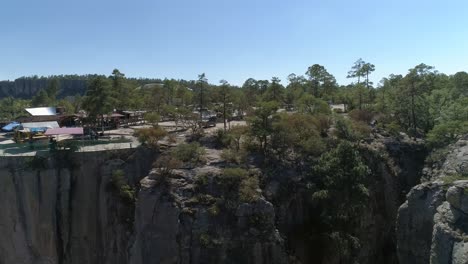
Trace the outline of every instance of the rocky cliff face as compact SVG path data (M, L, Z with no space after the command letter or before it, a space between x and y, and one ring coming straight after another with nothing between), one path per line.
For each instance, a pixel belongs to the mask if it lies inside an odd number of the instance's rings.
M320 241L320 227L317 220L321 213L310 201L311 189L304 175L293 170L276 171L268 173L254 168L262 180L258 199L250 202L241 202L235 197L238 187L222 176L222 166L217 159L210 161L205 166L175 171L172 177L164 178L157 169L142 180L135 215L135 241L130 252L130 263L138 264L149 263L350 263L397 263L395 225L398 208L404 201L406 192L412 187L407 185L419 181L426 152L423 144L407 141L397 141L386 138L381 138L364 147L362 151L372 171L372 178L369 185L370 197L368 209L358 220L359 224L353 232L359 239L360 247L352 252L342 253L340 248L324 248Z
M34 264L89 263L126 263L128 242L132 235L134 209L133 205L123 202L121 197L109 189L110 178L115 170L123 170L130 184L133 184L147 174L154 157L154 153L141 149L135 150L112 152L74 153L69 157L61 155L55 158L9 157L0 158L0 207L2 211L0 218L0 263Z
M441 166L436 166L426 169L427 181L413 188L407 196L407 201L399 208L397 223L398 256L400 263L468 263L468 206L468 162L468 137L450 147L447 156Z
M136 230L135 243L131 251L130 263L136 264L155 263L249 263L265 264L287 263L286 254L283 241L275 227L275 213L273 205L262 198L250 203L244 203L231 207L224 201L220 202L220 196L236 190L223 188L212 183L208 183L209 194L196 193L197 185L194 180L200 172L179 171L177 177L169 179L167 183L160 182L159 176L155 171L143 180L136 210ZM205 169L207 180L219 176L220 172L215 169Z
M354 251L340 256L338 248L324 249L319 238L311 238L311 234L320 234L320 228L317 224L319 210L310 204L311 188L298 174L286 173L270 179L264 190L265 195L276 206L277 223L278 229L285 239L288 252L302 263L398 263L396 252L396 240L395 225L398 208L405 200L405 194L419 181L427 152L423 144L414 142L408 140L398 141L391 138L378 138L369 144L363 145L362 152L372 173L368 188L369 192L369 203L367 209L358 220L359 224L353 232L359 240L360 246Z
M364 146L362 152L372 172L372 179L369 186L370 197L368 209L358 221L353 233L359 240L359 247L352 252L338 254L339 249L325 248L310 235L320 231L316 221L319 212L310 201L311 188L305 178L293 170L266 172L252 166L247 169L248 175L223 176L224 165L219 158L220 150L208 149L208 164L201 166L188 166L172 171L170 178L160 169L152 169L152 163L159 154L142 148L112 152L78 153L46 158L6 157L0 158L0 206L2 210L0 217L0 263L36 264L121 263L141 264L152 263L275 263L397 263L396 242L398 238L398 256L401 263L426 263L431 259L437 260L449 256L433 252L445 252L447 245L451 248L450 259L463 259L465 252L463 224L467 207L465 193L468 182L457 182L446 189L443 182L428 183L417 186L408 194L408 202L400 208L398 222L396 218L399 205L403 203L410 184L419 181L426 152L422 145L412 142L401 142L382 138ZM123 170L124 183L139 190L135 201L111 184L116 170Z
M37 94L37 92L47 87L49 80L44 78L36 78L34 79L30 78L21 78L14 81L0 81L0 98L9 96L19 98L31 98ZM60 88L59 95L60 97L73 96L77 94L83 95L85 93L87 85L87 81L83 79L60 79Z

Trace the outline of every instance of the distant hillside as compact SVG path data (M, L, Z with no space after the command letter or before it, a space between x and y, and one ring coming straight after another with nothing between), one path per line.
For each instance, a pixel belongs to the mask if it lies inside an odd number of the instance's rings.
M83 95L86 91L87 85L87 81L92 78L98 75L59 75L61 76L39 77L35 76L31 77L22 77L12 81L0 81L0 98L11 96L11 97L29 99L33 97L39 91L47 87L49 81L53 79L58 79L60 83L59 97L61 98L78 94ZM161 79L133 79L141 85L152 83L161 83Z

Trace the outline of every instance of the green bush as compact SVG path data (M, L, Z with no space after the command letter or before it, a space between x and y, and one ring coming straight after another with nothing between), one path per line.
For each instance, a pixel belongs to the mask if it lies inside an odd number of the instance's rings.
M351 111L350 110L349 115L353 120L363 122L367 124L368 124L373 120L374 116L375 115L371 112L367 110L363 110L355 109Z
M238 189L238 197L240 202L253 202L257 200L260 196L257 190L259 189L259 181L257 175L249 175L248 171L244 169L240 168L225 168L220 178L221 183L229 188Z
M354 123L353 121L351 126L353 131L354 139L357 140L367 138L370 136L372 130L371 129L368 124L360 121L355 121Z
M253 176L252 176L242 180L239 189L239 201L248 203L253 202L259 199L260 197L258 190L259 188L259 181L257 177Z
M232 139L229 133L225 131L223 130L225 129L217 129L215 135L215 141L218 147L228 147L231 143Z
M129 203L133 203L135 200L135 190L126 182L125 175L123 170L118 169L113 171L112 174L110 181L111 186L117 193L120 198Z
M227 149L223 149L222 153L221 154L221 158L226 161L226 162L240 165L245 163L247 158L247 153L245 150L241 149L238 151L237 151L234 149L229 148Z
M466 180L468 179L468 175L454 174L450 174L452 175L447 175L441 178L444 183L445 184L447 185L459 180Z
M366 123L359 121L353 121L341 118L340 118L336 120L335 129L335 134L338 138L351 141L354 141L362 139L369 137L369 136L371 132L371 128Z
M353 140L354 138L351 127L351 122L348 120L342 118L338 118L336 121L335 128L335 136L336 136L341 139L349 140Z
M204 148L200 146L201 145L197 142L194 142L190 143L184 143L177 146L172 150L172 155L177 159L183 162L200 163L205 163L205 158L206 152Z
M198 186L205 186L209 183L210 175L205 173L201 174L197 174L195 178L195 184Z
M145 121L149 123L150 124L157 125L157 124L160 120L160 115L158 113L150 112L149 113L145 113L144 117Z
M151 147L157 148L158 146L158 141L165 137L167 134L166 130L157 126L156 127L144 128L139 129L134 132L134 134L142 145L147 145Z
M397 122L393 121L394 122L390 122L387 126L386 124L386 129L389 134L394 137L400 137L400 132L403 131L403 130L399 124Z
M427 141L430 147L443 147L455 142L456 140L460 138L463 134L468 133L468 122L454 121L448 121L448 122L436 125L429 133L427 137Z
M230 186L234 185L238 186L242 181L248 177L248 171L244 169L240 168L227 168L223 170L222 176L220 176L220 178L221 182L225 185L230 185Z

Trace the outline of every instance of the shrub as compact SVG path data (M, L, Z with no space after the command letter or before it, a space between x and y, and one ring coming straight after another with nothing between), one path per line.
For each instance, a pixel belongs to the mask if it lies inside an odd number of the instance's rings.
M321 136L327 136L328 129L329 129L332 123L332 120L330 116L328 115L320 114L318 114L314 116L313 123L317 128L317 129L320 133Z
M392 122L390 122L386 127L386 129L389 134L394 137L400 137L400 133L402 130L401 126L396 122L394 121Z
M210 176L208 174L204 173L202 174L197 174L195 178L195 184L198 186L204 186L208 184L209 182Z
M227 187L231 189L238 189L238 196L240 202L253 202L257 200L260 196L258 192L259 185L259 181L257 175L249 175L248 171L244 169L240 168L227 168L223 170L223 173L220 177L220 183Z
M340 118L336 120L335 129L335 135L339 138L341 139L352 140L354 139L351 127L350 121L342 118Z
M206 205L211 205L216 202L216 197L215 199L212 195L206 194L199 194L196 196L196 200L197 200L199 204Z
M368 124L373 120L374 116L374 114L367 110L363 110L355 109L349 112L349 116L354 120L363 122L367 124Z
M310 155L316 157L320 156L326 149L326 145L322 138L318 137L311 137L302 142L303 150L304 151L306 155Z
M158 146L158 141L165 137L168 133L163 129L158 126L154 126L156 127L145 128L139 129L134 132L134 136L136 136L141 144L144 145L148 145L151 147L157 148Z
M160 115L158 113L150 112L149 113L145 113L144 117L145 121L151 124L156 125L160 120Z
M177 146L173 149L172 154L175 158L183 162L200 163L204 163L205 161L205 156L206 152L204 148L200 146L201 145L197 142L194 142L190 143L184 143Z
M39 156L32 156L34 157L29 157L25 159L25 167L28 168L35 170L43 170L47 168L47 158Z
M164 182L167 181L167 177L169 177L173 174L173 170L178 168L182 165L181 164L180 160L179 160L174 157L170 155L164 155L160 157L153 163L153 167L159 169L159 174L162 179L160 180Z
M448 121L448 122L436 125L429 133L427 139L428 142L431 147L443 147L455 142L458 139L464 134L468 132L468 122L454 121Z
M237 151L234 149L229 148L227 149L223 149L221 156L222 159L229 163L240 164L238 165L245 163L247 158L247 153L245 150L241 149L238 151Z
M230 129L228 135L229 133L230 142L236 150L239 151L241 147L241 139L248 133L249 129L247 126L246 126L236 125L238 126L234 126Z
M260 197L259 192L258 194L259 185L259 181L257 177L256 176L252 176L242 180L240 185L239 192L239 200L242 202L246 202L248 203L253 202L259 199Z
M441 178L444 183L445 184L447 185L459 180L466 180L468 179L468 175L465 176L460 174L450 174L452 175L448 175Z
M241 183L241 181L242 181L248 177L248 171L244 169L240 168L227 168L225 169L224 169L221 178L220 176L221 182L225 185L237 185Z
M130 186L128 184L125 179L125 175L123 170L118 169L113 171L111 176L110 183L112 187L117 193L120 198L129 203L133 203L135 200L135 190Z
M368 138L371 133L371 129L368 124L360 121L355 121L357 122L352 122L352 128L355 140L356 139L361 139Z
M230 134L225 131L223 130L225 129L217 129L215 135L215 141L217 146L222 147L226 147L230 145L231 143L232 138L231 138Z
M338 138L353 141L361 139L366 138L370 135L371 131L371 128L367 124L363 122L357 121L352 122L352 121L345 119L341 118L336 121L335 130L335 134Z

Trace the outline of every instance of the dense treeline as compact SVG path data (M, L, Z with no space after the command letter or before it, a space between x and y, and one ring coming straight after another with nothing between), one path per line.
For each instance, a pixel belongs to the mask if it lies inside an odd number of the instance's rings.
M105 75L91 74L80 75L74 74L69 74L67 75L60 75L40 76L36 75L30 76L23 76L17 79L18 80L47 80L45 81L54 80L87 80L85 81L98 77L106 77ZM161 79L153 78L127 78L130 80L136 81L141 84L154 83L161 83L162 81Z
M223 79L217 84L210 84L203 73L197 80L151 79L126 78L120 71L114 70L110 76L94 75L64 75L45 77L32 76L23 78L48 78L48 86L41 90L31 101L8 98L3 99L0 109L0 113L3 119L12 119L22 113L20 109L27 105L34 106L56 105L65 107L68 112L75 112L83 108L89 111L102 113L117 109L133 109L153 111L162 117L173 117L183 112L191 112L196 109L204 108L211 109L223 114L227 119L247 113L253 113L253 109L266 103L275 104L278 109L284 109L307 114L328 114L329 110L327 103L345 104L348 110L359 118L375 119L378 126L396 135L400 131L415 137L426 137L435 146L440 146L453 141L467 130L467 112L468 74L464 72L448 75L438 72L431 66L421 64L410 69L406 75L391 75L383 79L377 86L368 79L375 69L374 65L359 59L352 66L347 76L352 82L347 85L338 85L335 78L324 66L315 64L307 68L304 75L289 74L286 86L276 77L266 80L247 79L241 87L233 86ZM59 99L60 83L61 79L88 79L88 89L85 95L77 95Z

